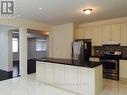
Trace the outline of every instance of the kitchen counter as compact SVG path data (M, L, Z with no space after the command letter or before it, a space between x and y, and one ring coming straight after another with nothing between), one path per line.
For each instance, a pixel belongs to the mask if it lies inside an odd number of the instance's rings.
M103 58L103 55L99 56L91 56L91 58ZM119 58L119 60L127 60L127 57L121 56L123 57Z
M103 89L103 84L102 65L98 62L87 62L91 65L79 65L75 63L75 60L73 63L71 59L70 59L52 58L47 58L43 59L37 59L36 64L36 80L41 81L48 84L53 85L57 87L62 88L75 93L79 95L86 95L87 92L87 95L99 95L100 93Z
M70 65L83 67L92 68L96 67L97 66L101 65L101 63L99 62L94 62L90 61L83 64L76 64L79 62L73 61L70 59L54 58L41 58L43 59L39 58L41 59L35 59L38 61L46 62L50 62L58 64ZM87 64L89 65L86 65Z
M121 57L120 60L127 60L127 57Z

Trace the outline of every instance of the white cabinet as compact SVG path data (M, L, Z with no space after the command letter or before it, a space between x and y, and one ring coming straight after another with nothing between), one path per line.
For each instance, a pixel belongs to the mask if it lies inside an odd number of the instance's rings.
M127 46L127 23L125 23L121 25L121 46Z
M102 28L102 43L104 43L108 41L113 41L120 42L121 40L121 24L110 24L112 25L109 24L107 25L103 25Z
M110 41L110 25L103 25L102 28L102 43L104 43L108 41Z
M44 80L44 73L45 75L44 70L44 65L46 64L43 64L39 61L35 61L37 62L35 63L39 65L36 65L36 77L37 80ZM41 71L41 72L40 73L40 71Z
M91 35L93 35L91 33L92 31L90 27L84 27L86 28L77 29L76 34L76 39L91 39Z
M120 60L120 78L127 79L127 60Z
M53 83L53 74L54 70L53 67L53 63L43 63L41 64L45 64L44 67L44 81L51 83Z
M92 37L92 29L90 27L86 27L84 31L85 33L84 34L84 38L87 39L91 39Z
M80 66L79 73L79 85L80 83L79 87L79 91L82 93L87 92L87 95L91 94L90 93L89 89L90 87L89 88L90 84L89 86L90 82L90 74L89 76L90 72L89 71L81 67ZM85 75L85 76L84 77L84 75ZM86 78L86 76L87 76L87 77Z
M92 30L92 46L101 46L102 44L102 36L101 32L102 34L101 27L102 26L95 26L97 27L93 27Z
M73 35L77 35L74 37L77 39L84 39L84 34L83 29L77 29L76 32L77 33Z
M110 38L111 36L111 41L115 41L120 42L121 35L120 37L121 33L121 25L119 24L111 24L111 34Z
M58 85L64 85L64 65L56 64L54 66L54 83Z
M65 78L65 83L64 88L67 88L71 90L77 90L78 88L78 68L76 66L72 66L66 65L64 66L65 72L65 76L64 80Z

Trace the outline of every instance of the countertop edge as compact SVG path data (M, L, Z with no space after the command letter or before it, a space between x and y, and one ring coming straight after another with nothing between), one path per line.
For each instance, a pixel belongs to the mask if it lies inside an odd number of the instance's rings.
M44 59L36 59L36 61L47 62L59 64L68 65L81 67L92 68L94 68L100 65L103 65L99 62L91 62L90 60L89 64L91 65L78 64L74 64L71 62L64 62L60 61L62 62L51 61ZM68 59L69 61L71 60L69 59ZM66 60L67 60L67 59L66 58Z

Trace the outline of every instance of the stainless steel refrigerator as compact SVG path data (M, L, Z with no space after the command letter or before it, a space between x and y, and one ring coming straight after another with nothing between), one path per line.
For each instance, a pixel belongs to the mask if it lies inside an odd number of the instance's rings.
M74 63L75 64L80 64L78 65L82 64L86 64L86 66L89 60L90 55L91 57L91 39L78 39L73 42L72 43L72 60Z

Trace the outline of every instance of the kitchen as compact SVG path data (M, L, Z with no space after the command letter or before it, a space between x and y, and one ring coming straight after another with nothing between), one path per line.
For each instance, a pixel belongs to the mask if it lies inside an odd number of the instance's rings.
M127 76L126 73L126 58L125 54L126 48L126 38L125 34L127 31L127 24L123 22L119 22L119 20L121 21L125 18L122 18L118 19L113 19L105 21L100 21L91 23L87 23L79 25L78 28L75 28L75 25L72 23L61 25L54 27L54 31L50 33L49 38L49 44L50 48L51 46L53 47L49 49L50 58L48 59L38 59L37 61L37 80L45 82L42 77L38 77L40 74L41 73L43 75L39 70L42 70L40 69L38 70L38 67L42 68L41 67L42 64L55 63L55 64L60 63L59 59L58 61L54 60L54 58L69 59L71 59L73 54L72 49L72 42L75 41L77 40L75 39L81 39L86 40L90 39L91 41L91 49L92 50L87 53L91 52L91 55L89 55L89 60L87 60L87 61L95 63L99 63L103 64L103 68L101 72L103 73L102 76L100 75L102 74L98 75L106 79L117 80L123 80L125 81ZM96 91L95 89L95 93L90 95L97 95ZM53 78L55 74L53 72L53 75L51 74L48 75L52 75ZM59 38L60 35L64 35L63 37ZM96 81L96 83L101 84L101 80L100 83ZM49 82L45 81L50 84L51 82L47 81ZM102 87L101 90L103 87L103 85L99 86ZM78 62L78 66L79 64L81 62ZM102 91L100 90L101 91L97 93L99 93ZM63 30L66 29L66 31ZM66 39L64 38L65 36L66 38ZM55 45L56 43L57 45L57 46ZM86 63L85 61L84 65ZM52 68L52 67L53 66L49 67ZM72 76L74 75L72 74L71 74ZM52 77L50 76L49 76L50 78ZM71 88L72 92L74 89L72 90ZM67 32L70 31L69 33ZM65 62L64 65L66 62L65 60ZM106 25L105 23L106 21ZM107 23L108 21L108 25ZM106 62L105 60L106 58Z
M14 18L0 18L0 24L7 26L12 26L19 30L19 48L20 72L19 72L21 76L16 78L0 81L0 89L1 95L25 95L63 95L125 95L127 92L127 69L126 71L127 63L127 37L126 39L127 31L127 14L126 10L127 0L109 0L111 1L103 0L72 0L74 1L66 0L41 0L37 1L27 0L21 0L13 1L16 6L15 7L16 12L14 12ZM27 61L29 53L28 54L29 49L27 47L27 35L28 29L40 31L47 32L49 33L48 38L48 43L47 52L48 58L37 58L36 65L36 73L27 75ZM9 55L4 55L4 53L1 53L3 56L2 60L8 61L7 66L7 71L11 71L10 65L8 59L3 59L6 57L12 57ZM9 49L8 47L2 49L8 51L6 48ZM5 64L5 62L1 61L1 64ZM0 40L4 43L5 41Z
M127 27L127 23L121 22L116 22L118 23L99 25L95 26L88 28L90 27L80 28L79 28L77 33L79 33L77 37L78 38L83 38L84 35L84 38L91 38L92 40L92 58L94 58L90 60L94 60L98 58L98 60L100 59L104 59L104 55L106 55L107 52L108 53L110 54L107 54L109 58L106 59L111 61L110 59L116 59L114 58L112 57L117 57L119 58L116 58L117 60L116 64L118 65L117 70L117 76L118 76L116 80L122 79L126 79L127 78L126 69L127 64L126 57L127 42L126 39ZM116 56L113 55L114 52L114 54L116 53L116 55ZM84 33L83 37L82 34L82 33ZM115 65L114 68L116 68L115 66L117 65ZM117 54L117 53L119 53L121 54ZM108 78L110 78L109 76ZM113 79L112 77L111 79ZM90 32L87 32L88 31Z

